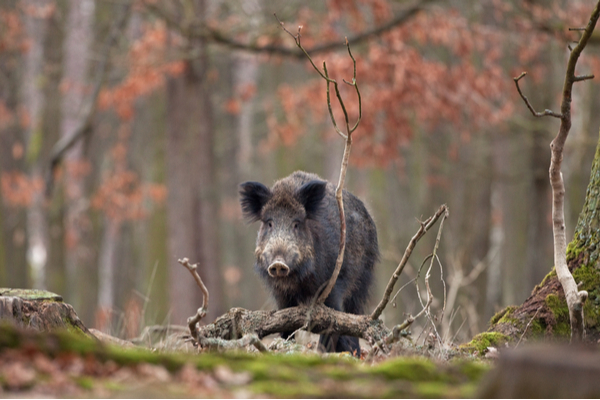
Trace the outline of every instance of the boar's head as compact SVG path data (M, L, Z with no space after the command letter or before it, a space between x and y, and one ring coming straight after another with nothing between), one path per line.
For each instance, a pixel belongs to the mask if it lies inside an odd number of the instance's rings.
M315 251L314 247L316 238L319 212L326 193L326 181L312 180L299 186L297 181L283 180L278 182L270 189L258 182L247 182L240 185L241 204L244 217L250 221L261 221L261 225L258 235L255 253L256 259L256 267L260 275L276 286L283 287L303 279L315 270Z

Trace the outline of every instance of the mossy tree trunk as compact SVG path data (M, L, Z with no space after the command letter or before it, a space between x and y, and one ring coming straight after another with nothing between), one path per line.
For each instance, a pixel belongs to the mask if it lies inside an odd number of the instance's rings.
M600 337L600 174L600 138L599 138L583 209L580 214L573 239L567 248L567 264L581 290L586 290L590 294L584 306L586 341L597 341ZM530 297L519 307L507 307L492 318L488 332L498 332L508 336L511 341L535 338L563 338L567 341L570 336L570 327L569 314L563 290L557 278L555 270L553 270L534 288Z

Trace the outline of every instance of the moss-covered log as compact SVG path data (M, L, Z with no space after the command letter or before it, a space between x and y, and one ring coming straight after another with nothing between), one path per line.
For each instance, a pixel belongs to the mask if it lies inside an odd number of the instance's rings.
M594 160L584 205L579 217L574 236L567 249L567 260L568 266L579 286L578 290L586 290L589 294L588 299L584 306L586 341L596 342L600 337L600 146L599 141ZM536 338L555 338L568 340L570 336L570 328L569 313L563 291L553 268L542 282L534 288L531 295L522 305L507 307L492 318L488 332L498 332L508 336L514 342Z

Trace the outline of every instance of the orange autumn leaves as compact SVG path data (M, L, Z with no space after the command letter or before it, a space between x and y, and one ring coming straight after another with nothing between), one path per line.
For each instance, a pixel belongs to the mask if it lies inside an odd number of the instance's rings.
M119 84L109 88L104 88L99 95L98 104L101 110L113 108L121 119L125 121L133 119L134 113L134 103L141 96L148 95L165 84L165 77L169 75L174 76L181 74L185 68L185 62L181 60L174 60L170 61L167 52L170 41L178 41L174 36L170 37L164 24L156 23L144 26L144 32L139 39L132 44L127 57L127 63L129 70L128 74Z
M407 145L417 129L428 131L443 131L445 123L464 132L465 138L482 126L502 123L513 112L512 81L501 67L503 33L470 22L457 12L428 11L415 17L409 22L394 29L354 51L357 60L358 82L362 97L362 117L361 126L354 136L353 164L385 167L398 159L401 148ZM277 134L280 143L290 145L309 127L307 122L329 124L325 95L325 83L316 77L313 81L298 88L285 84L280 86L278 94L283 117L275 122L271 119L270 129ZM316 56L326 60L330 76L339 82L342 95L352 123L357 119L358 111L356 95L350 87L341 83L342 79L350 80L352 76L352 62L345 51ZM338 126L343 127L343 115L332 94L334 113ZM333 132L333 128L324 125L324 129Z

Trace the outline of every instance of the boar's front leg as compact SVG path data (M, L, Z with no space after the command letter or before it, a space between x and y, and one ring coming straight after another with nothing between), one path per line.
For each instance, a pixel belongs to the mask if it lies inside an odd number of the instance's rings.
M276 300L278 308L279 310L283 309L298 306L298 303L296 299L285 296L276 296ZM287 331L285 332L281 332L280 335L283 339L287 340L291 339L291 335L295 332L293 331Z
M338 334L321 334L319 340L319 350L327 352L348 352L360 358L360 347L358 338L349 336L341 336ZM343 281L339 280L326 300L325 305L338 311L347 311L341 307L342 302L340 294Z

